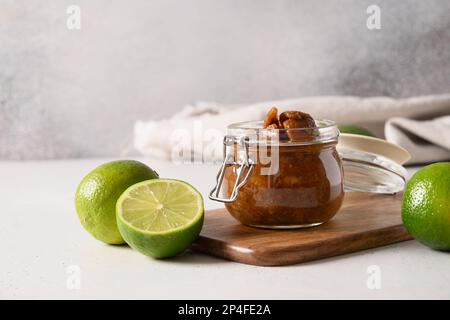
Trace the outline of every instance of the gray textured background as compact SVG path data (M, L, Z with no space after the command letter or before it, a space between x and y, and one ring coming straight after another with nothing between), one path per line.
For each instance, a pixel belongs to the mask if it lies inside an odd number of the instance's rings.
M312 95L345 94L366 96L385 95L396 97L446 92L450 91L450 0L375 1L349 0L343 1L243 0L149 0L119 1L97 0L48 1L0 0L0 159L36 159L117 155L126 148L131 139L134 120L167 115L186 104L201 100L236 103ZM372 32L366 28L366 9L369 4L378 4L382 11L382 30ZM82 11L82 30L71 31L66 28L66 9L69 4L78 4Z

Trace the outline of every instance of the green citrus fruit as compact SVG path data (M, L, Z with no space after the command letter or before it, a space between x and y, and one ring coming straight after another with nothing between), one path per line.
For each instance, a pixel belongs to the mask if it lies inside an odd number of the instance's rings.
M127 243L136 250L146 255L156 258L165 258L174 256L182 252L196 240L201 230L203 224L204 210L203 199L200 193L190 185L183 181L166 179L158 179L138 183L130 187L122 194L117 202L116 210L117 214L117 222L120 232Z
M86 230L97 239L109 244L122 244L124 241L117 227L115 212L115 207L118 197L130 186L141 181L157 178L158 174L153 170L144 164L136 161L128 160L120 160L106 163L96 168L85 176L77 188L75 196L75 205L78 216L81 223Z
M359 126L353 125L342 125L338 126L338 128L341 133L357 134L360 135L375 137L375 135L370 131L365 128Z
M429 165L421 169L412 177L407 186L403 197L402 212L403 223L410 234L416 239L422 243L432 248L440 250L450 250L450 162L442 162Z

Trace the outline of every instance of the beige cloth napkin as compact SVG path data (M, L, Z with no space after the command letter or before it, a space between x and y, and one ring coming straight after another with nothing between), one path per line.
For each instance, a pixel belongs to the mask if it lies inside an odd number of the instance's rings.
M222 138L226 131L226 126L235 122L263 119L269 107L276 106L282 111L295 109L310 113L315 119L331 119L340 124L355 124L366 127L380 137L405 147L412 155L411 163L420 163L446 160L450 159L450 94L414 97L406 99L394 99L386 97L375 97L365 98L341 96L309 97L277 101L270 101L247 105L223 105L215 103L201 102L193 106L187 106L180 112L168 118L159 120L137 121L134 130L134 146L141 154L179 160L183 153L183 159L189 161L189 158L199 161L216 161L222 159Z
M403 147L409 151L412 157L409 163L423 163L450 160L450 116L445 116L426 121L421 121L404 118L392 118L387 121L385 127L385 135L387 140L395 143Z

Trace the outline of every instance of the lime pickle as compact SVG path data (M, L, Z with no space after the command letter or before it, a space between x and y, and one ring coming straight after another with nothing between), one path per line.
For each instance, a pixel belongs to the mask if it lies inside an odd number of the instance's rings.
M339 132L334 122L327 120L321 120L315 121L309 114L297 111L282 112L278 118L276 108L272 108L268 113L264 122L258 122L259 127L253 123L240 123L228 126L228 134L233 137L248 133L258 137L249 141L247 151L250 158L253 159L251 172L245 182L238 190L238 194L234 201L227 201L225 205L230 214L243 224L256 227L273 228L294 228L309 227L319 225L331 219L338 211L342 204L344 196L342 163L336 148ZM229 165L224 166L223 185L223 192L227 198L232 197L239 171L243 165L239 161L239 151L243 149L236 143L229 150L230 156L234 161ZM277 170L268 174L266 169L268 165L266 161L261 161L260 153L261 143L261 138L270 130L269 134L275 132L278 138L277 145L263 144L270 154L277 154Z

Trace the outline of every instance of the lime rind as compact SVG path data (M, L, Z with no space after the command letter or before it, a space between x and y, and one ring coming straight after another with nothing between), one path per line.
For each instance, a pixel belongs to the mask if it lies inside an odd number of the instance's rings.
M158 178L158 174L146 165L140 162L132 160L117 160L100 165L88 173L79 184L75 193L75 207L79 220L84 228L95 238L107 244L123 244L125 242L118 229L116 215L116 203L121 194L130 186L142 181L151 179Z
M183 181L172 179L156 179L141 182L129 187L119 198L116 206L117 218L128 227L144 234L151 235L161 235L175 233L188 229L202 219L204 210L202 196L194 187ZM163 208L158 208L159 205L163 205ZM165 188L160 187L165 184ZM178 192L181 196L176 196Z

